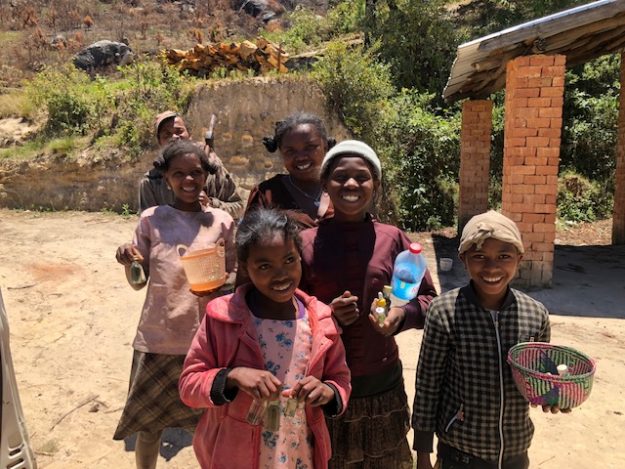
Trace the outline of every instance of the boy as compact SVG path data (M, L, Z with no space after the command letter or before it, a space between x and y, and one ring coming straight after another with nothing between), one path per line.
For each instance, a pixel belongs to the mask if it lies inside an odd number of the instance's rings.
M432 469L431 458L434 431L439 439L437 456L440 469L526 469L530 466L527 453L533 433L533 425L529 417L529 404L516 389L506 357L511 346L524 341L550 341L549 313L544 306L521 292L509 287L517 272L524 250L519 230L513 221L493 210L472 218L463 230L458 253L471 279L469 285L448 292L433 300L427 314L416 377L416 392L413 408L414 448L417 452L417 469ZM544 408L557 413L557 408Z
M243 203L233 179L226 169L218 156L210 146L204 144L204 149L213 167L207 178L205 190L200 196L200 200L204 206L208 206L225 210L236 220L240 215L243 207ZM145 173L139 184L139 213L152 206L173 204L174 200L173 192L168 187L160 171L156 167ZM166 111L157 115L155 119L155 134L160 148L163 149L168 143L178 140L187 140L191 138L184 121L180 115L173 111Z

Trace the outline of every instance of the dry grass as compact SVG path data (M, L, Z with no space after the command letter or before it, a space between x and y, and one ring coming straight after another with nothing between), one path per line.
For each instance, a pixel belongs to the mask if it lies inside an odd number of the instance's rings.
M4 45L0 50L0 88L17 84L12 75L21 75L27 77L46 66L54 66L69 61L76 52L86 45L104 39L119 41L126 38L136 54L155 57L160 49L167 48L189 49L200 35L205 42L254 37L261 26L260 22L244 13L231 10L230 0L212 0L208 11L208 2L198 1L194 11L185 10L179 5L167 2L160 3L155 0L146 0L135 2L114 1L110 3L104 3L97 0L26 0L17 8L12 8L0 1L0 42ZM52 48L52 40L59 35L64 37L65 45Z

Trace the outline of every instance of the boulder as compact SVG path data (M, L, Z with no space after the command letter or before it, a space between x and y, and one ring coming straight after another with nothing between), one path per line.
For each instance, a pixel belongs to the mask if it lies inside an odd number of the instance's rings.
M90 45L78 52L74 57L73 62L76 67L90 73L110 66L127 65L133 61L134 55L131 48L126 44L122 42L115 42L107 40L101 40Z

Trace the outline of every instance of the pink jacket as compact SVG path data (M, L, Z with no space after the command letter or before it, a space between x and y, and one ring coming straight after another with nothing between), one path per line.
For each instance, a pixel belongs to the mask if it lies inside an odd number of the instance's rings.
M240 366L264 369L263 359L251 319L252 315L245 301L245 296L250 284L239 286L234 294L215 299L207 305L207 312L194 338L186 358L179 383L181 400L192 408L207 408L196 429L193 441L194 450L202 469L256 469L258 465L262 427L248 424L245 418L253 398L243 392L239 392L231 403L218 406L211 401L211 391L215 377L220 370ZM313 339L308 374L333 385L339 392L342 402L342 411L346 408L351 391L350 374L345 358L345 351L329 307L297 289L296 295L305 305L309 316ZM327 462L331 456L331 446L322 408L306 406L307 423L314 437L314 469L327 468Z

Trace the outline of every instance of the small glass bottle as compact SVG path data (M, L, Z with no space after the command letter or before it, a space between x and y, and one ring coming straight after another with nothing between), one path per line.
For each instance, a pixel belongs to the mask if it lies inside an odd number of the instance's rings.
M383 297L383 293L379 291L378 295L378 299L376 301L376 306L374 312L379 325L383 325L385 321L387 313L387 309L386 307L387 303L385 298Z
M252 425L258 425L262 422L263 418L267 405L267 400L263 399L254 399L251 404L246 417L247 422Z
M134 285L143 285L146 281L145 273L143 267L139 261L133 260L130 266L130 283Z
M265 414L263 420L263 426L264 430L272 432L278 432L280 428L281 412L280 399L275 399L268 402L266 407Z

